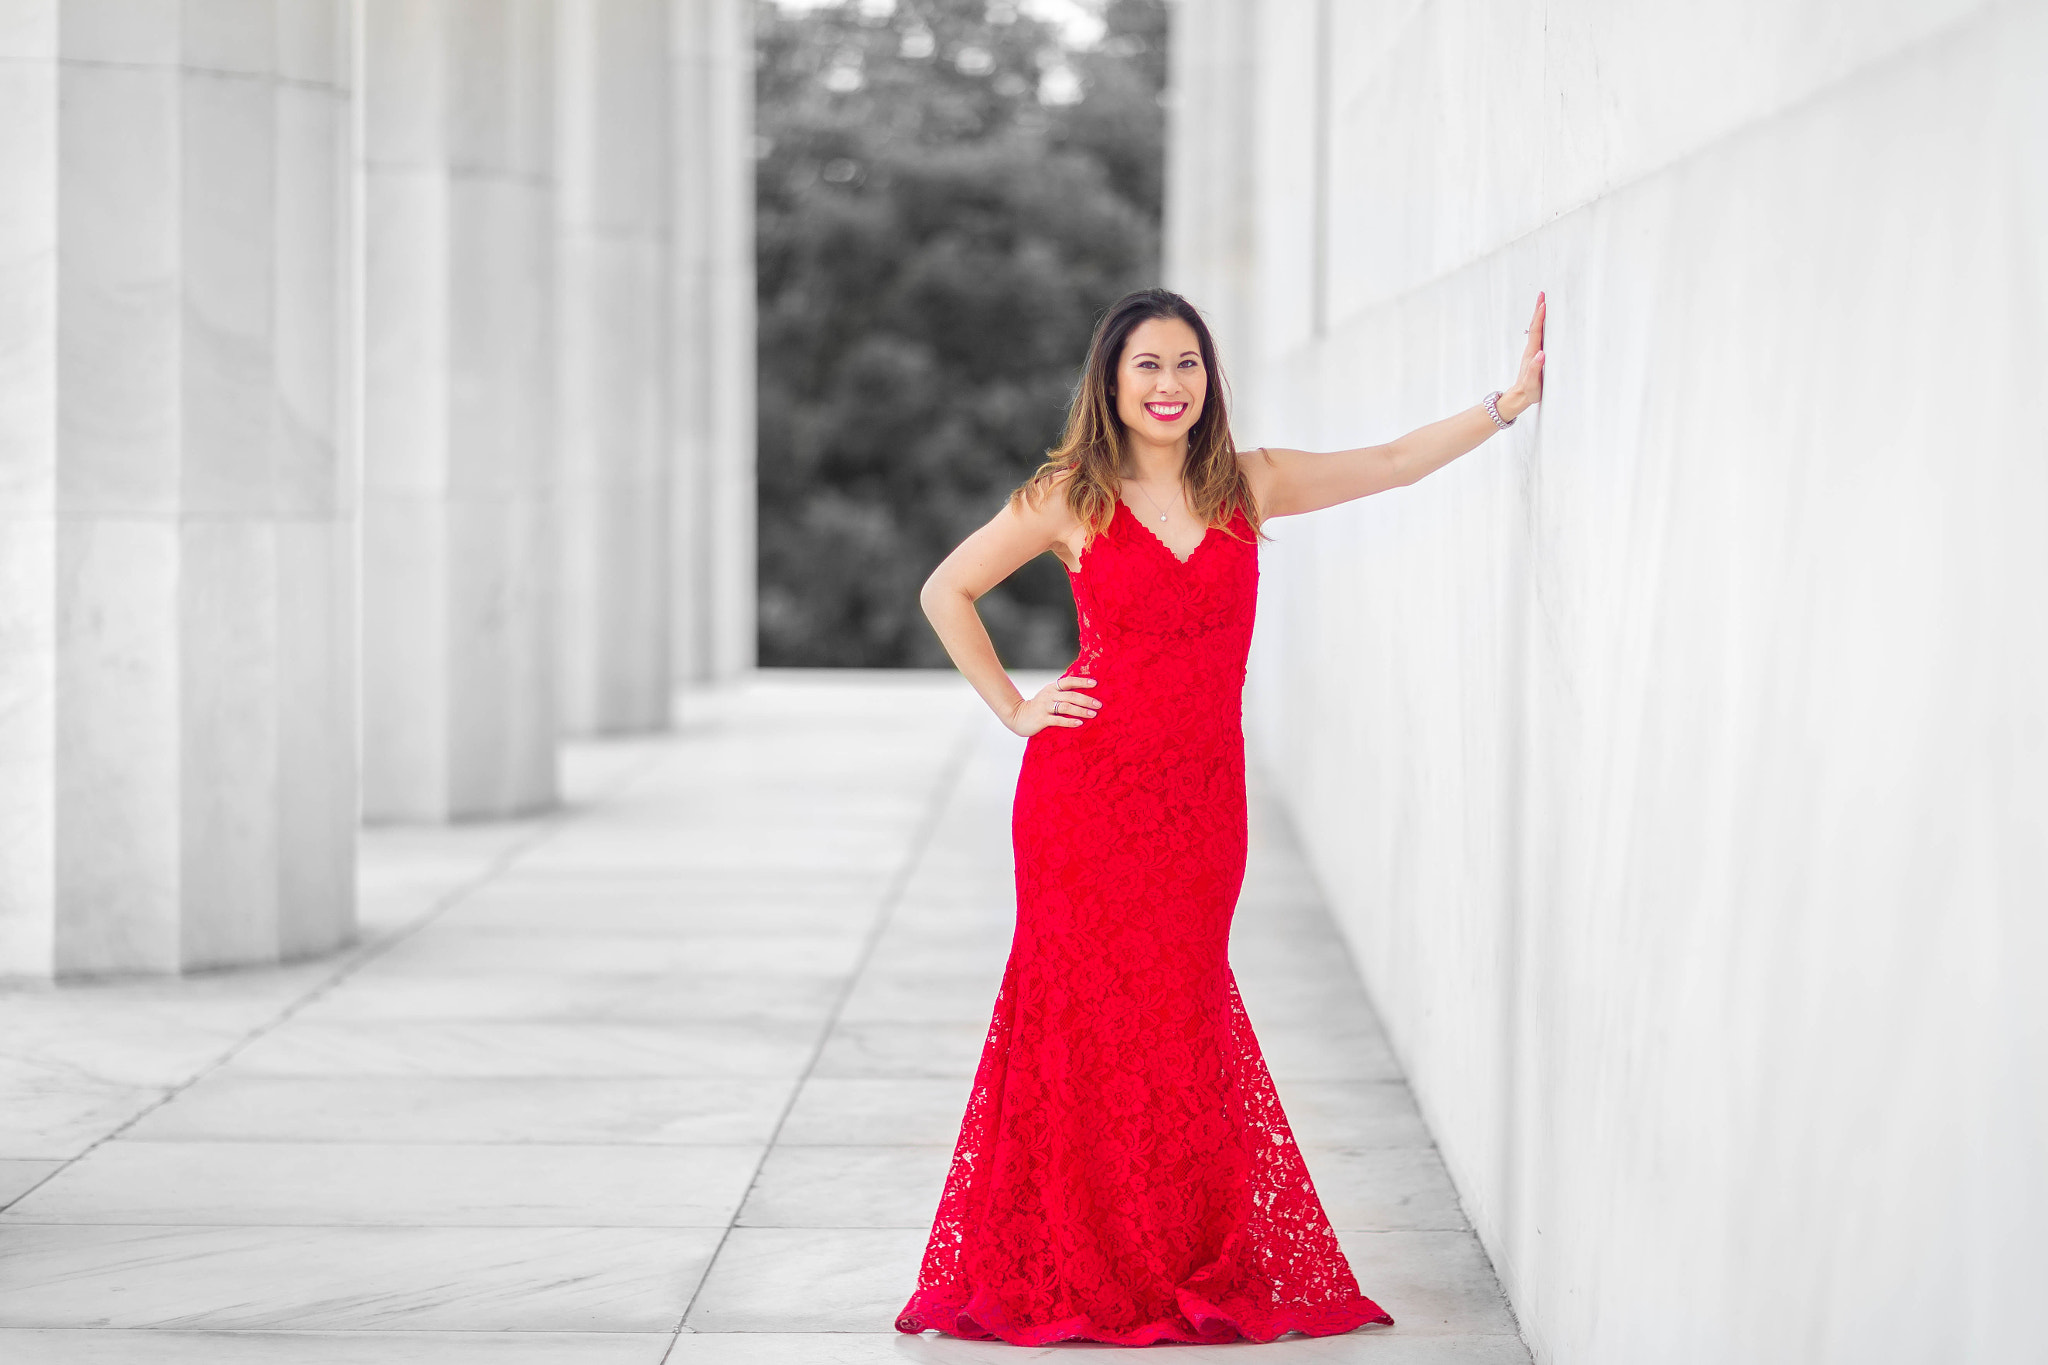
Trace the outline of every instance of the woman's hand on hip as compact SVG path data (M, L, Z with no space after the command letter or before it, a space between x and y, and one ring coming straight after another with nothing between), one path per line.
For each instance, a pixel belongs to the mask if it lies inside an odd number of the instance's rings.
M1073 676L1063 676L1048 684L1032 697L1021 700L1006 721L1007 727L1020 736L1028 737L1049 726L1079 726L1098 711L1101 704L1099 700L1075 689L1095 686L1095 679Z

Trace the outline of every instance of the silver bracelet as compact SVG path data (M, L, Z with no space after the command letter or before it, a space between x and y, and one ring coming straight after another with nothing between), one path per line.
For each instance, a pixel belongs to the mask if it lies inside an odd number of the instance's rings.
M1503 419L1496 406L1497 400L1501 395L1501 391L1494 391L1487 394L1483 401L1485 409L1497 428L1505 430L1512 426L1516 419Z

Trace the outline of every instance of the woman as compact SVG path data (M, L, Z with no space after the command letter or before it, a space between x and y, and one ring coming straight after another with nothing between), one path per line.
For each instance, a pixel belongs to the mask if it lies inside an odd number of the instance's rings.
M1226 944L1248 852L1240 700L1253 621L1260 523L1410 484L1477 445L1541 398L1544 304L1540 293L1515 386L1387 444L1327 454L1234 447L1212 341L1200 314L1179 295L1151 289L1121 299L1098 324L1063 442L997 516L962 542L932 573L920 600L953 661L1009 728L1027 739L1012 817L1018 911L1012 948L917 1287L896 1326L1035 1346L1071 1338L1115 1343L1269 1341L1289 1331L1325 1336L1393 1318L1360 1291L1309 1178L1237 992ZM1006 676L973 603L1035 555L1050 550L1068 567L1079 615L1080 654L1064 675L1026 699Z

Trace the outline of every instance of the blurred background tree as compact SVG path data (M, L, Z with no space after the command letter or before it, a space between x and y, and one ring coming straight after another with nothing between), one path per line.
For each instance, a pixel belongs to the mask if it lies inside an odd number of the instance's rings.
M853 0L817 7L761 1L757 10L761 660L765 665L930 666L948 662L915 600L924 577L959 540L992 515L1058 439L1095 317L1122 292L1156 282L1162 214L1165 0L1107 0L1100 35L1086 40L1013 4L975 0ZM1072 659L1076 632L1065 570L1047 554L979 602L1001 657L1012 667L1057 667Z

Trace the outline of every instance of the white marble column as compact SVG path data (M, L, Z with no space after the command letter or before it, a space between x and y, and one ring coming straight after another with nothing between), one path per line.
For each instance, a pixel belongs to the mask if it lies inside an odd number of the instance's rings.
M670 517L667 326L669 81L668 0L564 0L556 49L556 125L557 373L559 377L559 664L561 727L570 734L625 733L663 728L670 713Z
M1205 315L1222 356L1226 377L1243 382L1253 377L1231 366L1234 360L1252 361L1255 340L1247 333L1256 314L1251 304L1255 255L1252 140L1257 109L1253 95L1259 34L1252 0L1179 0L1169 51L1171 66L1168 95L1171 108L1166 173L1167 220L1175 226L1164 240L1164 275L1169 287L1185 294Z
M0 10L0 512L0 975L179 971L299 957L337 947L353 934L356 793L354 434L350 407L349 32L346 0L243 4L228 23L200 7L45 0Z
M674 146L672 188L673 250L671 334L674 566L673 647L677 680L702 683L730 677L755 662L755 350L753 238L753 16L748 0L671 0Z
M552 87L555 8L551 0L362 0L366 234L364 448L364 809L370 820L439 820L510 815L551 805L556 791L553 300Z

